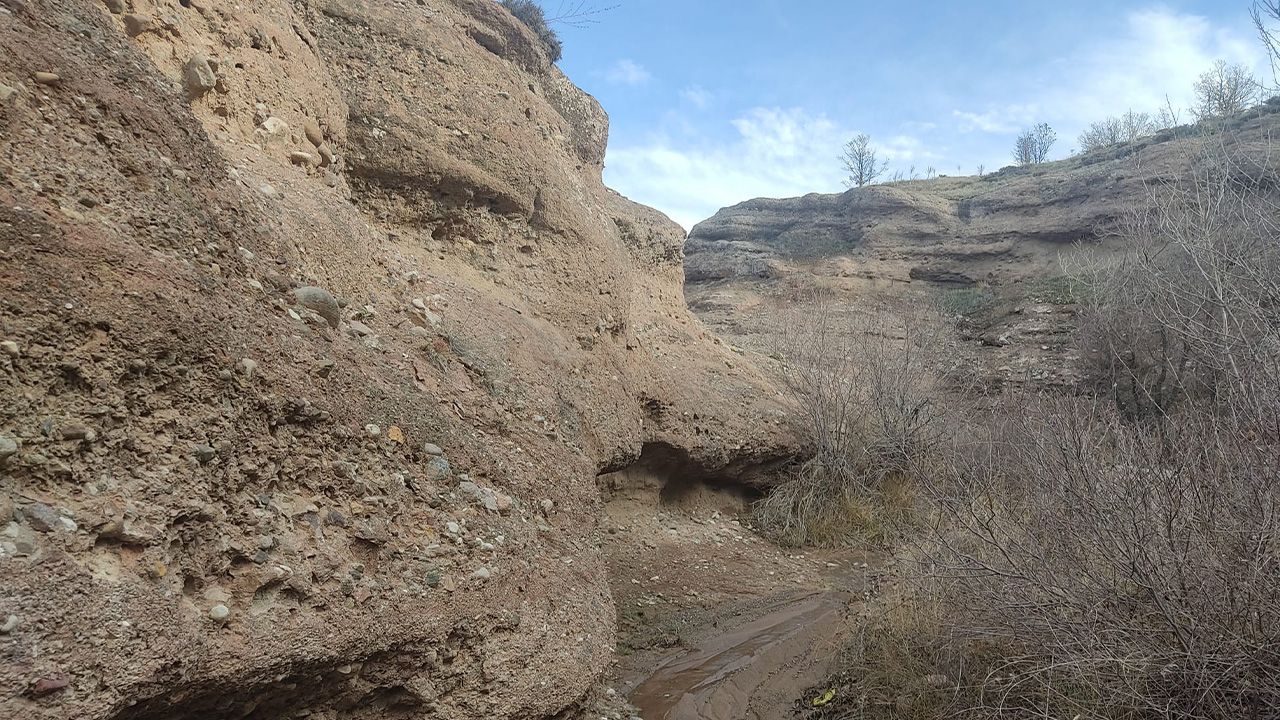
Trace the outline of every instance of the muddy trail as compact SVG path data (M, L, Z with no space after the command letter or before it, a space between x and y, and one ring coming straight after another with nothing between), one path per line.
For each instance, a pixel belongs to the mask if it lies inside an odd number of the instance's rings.
M841 650L859 627L867 601L889 582L886 558L871 552L785 552L746 528L741 518L750 499L730 488L696 485L675 493L663 490L663 477L622 478L606 506L605 524L612 587L619 612L619 659L616 682L645 720L784 720L795 717L813 699L807 696L832 672Z

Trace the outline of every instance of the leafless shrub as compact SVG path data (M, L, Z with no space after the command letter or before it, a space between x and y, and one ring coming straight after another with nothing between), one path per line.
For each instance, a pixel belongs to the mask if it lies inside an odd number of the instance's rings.
M1045 123L1040 123L1032 128L1023 131L1016 140L1013 155L1016 162L1021 165L1039 164L1045 162L1052 147L1056 142L1057 136L1052 127Z
M1276 243L1280 190L1266 157L1269 139L1217 136L1188 140L1188 175L1153 184L1149 205L1121 230L1131 249L1117 265L1093 270L1094 304L1084 319L1104 382L1093 398L1013 397L963 434L968 439L932 456L925 478L938 513L936 529L919 546L931 578L946 588L948 633L918 640L919 647L966 658L947 711L978 717L1219 718L1265 717L1280 705L1280 372L1276 372L1280 333L1280 263Z
M1115 116L1091 123L1078 139L1080 152L1088 152L1113 145L1133 141L1154 133L1157 129L1156 124L1149 114L1130 110L1120 116Z
M953 625L969 641L999 644L1004 655L988 677L963 680L983 687L982 715L1031 712L1047 716L1197 718L1255 717L1280 703L1280 450L1262 418L1193 413L1153 427L1132 424L1106 403L1058 399L1034 403L1023 397L1017 405L1021 418L989 436L978 453L953 455L935 492L947 530L936 535L940 549L932 555L935 576L948 583Z
M1160 415L1187 399L1228 409L1262 396L1280 377L1276 349L1280 341L1280 234L1280 192L1270 159L1257 148L1270 148L1270 137L1238 134L1229 140L1220 134L1188 142L1188 176L1152 183L1146 208L1128 218L1117 233L1129 248L1120 264L1094 270L1089 282L1096 289L1084 320L1086 346L1093 351L1100 378L1113 389L1122 408L1132 417Z
M883 510L909 502L906 473L915 458L928 453L938 438L940 421L933 370L929 357L934 325L916 318L898 330L874 316L864 315L853 320L828 298L811 298L784 327L776 339L774 355L782 359L783 381L801 409L800 423L813 448L814 457L789 480L756 505L756 523L785 544L837 544L861 526L864 536L877 534Z

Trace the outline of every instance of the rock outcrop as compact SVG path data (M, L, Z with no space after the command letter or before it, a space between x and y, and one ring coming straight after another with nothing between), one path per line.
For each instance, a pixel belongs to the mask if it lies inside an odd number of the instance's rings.
M1081 245L1106 253L1119 220L1143 205L1153 185L1185 175L1198 154L1192 147L1197 130L1181 128L1058 162L1022 167L1011 167L979 177L950 177L867 186L836 195L813 194L792 199L755 199L725 209L693 228L686 246L686 279L691 284L721 280L778 278L793 269L822 274L874 277L898 281L920 280L963 285L990 278L997 282L1056 271L1058 256ZM1278 125L1279 104L1268 104L1229 121L1225 136L1235 152L1258 154L1258 138Z
M776 390L685 310L680 228L661 215L610 192L600 184L608 121L598 104L563 77L524 27L491 0L352 3L339 0L247 0L233 6L202 0L0 0L0 556L0 716L18 718L571 718L584 711L612 657L615 615L597 542L598 474L626 467L651 443L675 448L697 475L765 469L795 452Z
M756 199L725 209L693 228L686 245L686 295L702 320L740 348L759 351L757 361L775 353L770 346L789 314L821 297L852 313L875 316L898 335L918 321L919 309L937 307L961 325L960 338L973 353L948 350L941 353L963 365L951 369L957 377L992 388L1011 383L1072 388L1082 379L1075 336L1077 303L1070 274L1085 262L1106 261L1124 249L1123 220L1142 210L1164 183L1184 180L1222 151L1251 160L1240 167L1266 167L1266 141L1280 125L1280 102L1273 101L1238 116L1193 128L1183 127L1058 162L1009 168L980 177L943 177L870 186L835 195L813 194L793 199ZM1208 156L1202 151L1202 139L1214 148Z

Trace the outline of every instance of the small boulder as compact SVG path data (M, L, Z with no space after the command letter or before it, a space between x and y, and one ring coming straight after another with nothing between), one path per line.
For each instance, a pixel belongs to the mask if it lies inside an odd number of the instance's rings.
M131 14L125 14L122 19L126 33L129 37L133 38L154 30L155 26L154 22L151 17L145 15Z
M184 65L183 76L185 85L189 93L193 96L200 96L217 86L217 75L210 58L202 54L196 54Z
M324 138L322 130L316 122L312 120L307 120L304 125L304 133L309 142L314 146L319 147L324 144Z
M47 533L63 529L62 515L54 508L46 504L36 502L23 509L23 515L29 525L34 529L40 532Z
M332 328L337 328L341 318L340 308L338 302L332 294L324 288L313 286L303 286L292 291L293 296L298 303L320 315Z

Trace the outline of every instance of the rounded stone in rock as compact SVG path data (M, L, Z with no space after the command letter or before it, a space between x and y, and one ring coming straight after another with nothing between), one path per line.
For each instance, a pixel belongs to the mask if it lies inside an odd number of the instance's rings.
M32 77L37 84L49 86L57 84L61 81L61 77L58 74L50 72L44 72L34 72Z
M104 0L104 3L108 10L113 14L119 15L125 11L126 7L124 0Z
M303 306L315 312L327 321L331 327L337 328L341 317L340 307L337 301L329 291L323 288L314 286L306 286L294 289L292 293L296 301Z
M382 432L380 427L375 424L367 424L364 428L367 435L375 438L381 436Z
M252 378L256 372L258 365L256 361L250 358L244 358L239 361L237 367L241 374L248 378Z
M8 634L17 629L20 623L20 619L17 615L9 614L6 618L3 624L0 624L0 634Z
M209 611L209 617L216 622L224 622L230 617L231 611L225 604L215 604Z
M492 576L492 572L486 567L480 567L471 574L472 579L484 580L488 579Z
M0 434L0 462L14 455L18 452L20 445L16 438L5 434Z
M154 29L154 23L150 16L134 14L125 14L122 19L126 33L130 38L137 37Z
M213 447L206 445L195 445L192 450L194 456L200 464L207 464L216 458L217 452Z
M318 147L324 144L324 137L321 129L315 121L309 120L304 123L304 133L309 142L314 146Z
M0 343L0 351L2 351L6 354L12 357L18 357L21 353L20 347L15 341L7 340Z
M444 450L440 447L432 443L423 443L422 450L424 454L432 456L440 456L444 455Z
M46 504L37 502L23 508L23 515L28 524L37 531L46 533L60 529L64 529L62 515L52 507Z
M97 439L96 432L92 429L82 425L69 425L64 427L60 431L61 437L65 440L82 440L86 442L92 442Z

